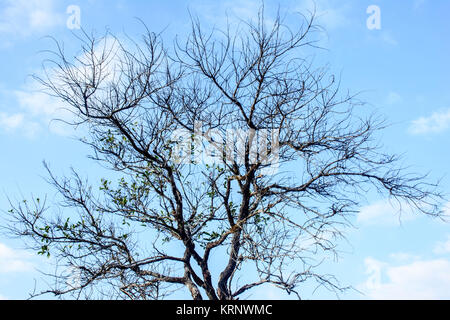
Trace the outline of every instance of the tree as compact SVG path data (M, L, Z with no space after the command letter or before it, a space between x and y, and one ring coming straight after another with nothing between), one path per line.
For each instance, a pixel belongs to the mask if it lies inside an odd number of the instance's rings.
M74 115L73 125L83 125L89 130L89 137L80 140L92 148L91 159L109 168L114 178L102 179L98 188L94 188L73 169L72 176L59 178L45 165L51 183L61 197L57 212L51 212L43 200L12 203L10 231L33 241L31 246L42 254L55 256L61 265L75 268L79 274L78 282L67 287L67 273L54 273L55 283L46 293L142 299L161 299L177 288L187 288L194 299L237 299L258 286L270 284L300 297L301 283L311 279L332 290L344 289L333 276L317 272L322 252L335 252L337 243L368 190L375 190L426 215L439 216L442 197L435 184L427 182L426 176L412 174L398 164L398 156L384 153L375 141L376 133L384 128L384 122L374 115L361 116L364 104L354 95L340 93L339 83L326 68L315 68L305 49L316 49L314 16L301 18L302 23L295 31L285 25L279 15L269 26L261 9L256 22L241 22L239 26L205 32L197 19L193 18L190 35L170 49L163 44L161 36L147 30L140 42L130 41L126 44L110 34L98 39L85 33L82 39L82 54L71 60L58 43L44 77L36 77L50 94L60 99Z

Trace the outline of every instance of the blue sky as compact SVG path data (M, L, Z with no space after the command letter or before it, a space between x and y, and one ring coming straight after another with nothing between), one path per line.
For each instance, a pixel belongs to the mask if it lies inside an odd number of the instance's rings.
M450 101L450 43L447 38L450 33L450 0L412 0L408 1L374 0L315 0L319 22L326 30L320 34L321 44L325 49L317 52L316 63L329 63L333 72L341 75L343 88L362 93L360 98L368 102L370 108L383 114L391 125L382 135L386 150L404 154L404 161L417 172L429 172L432 178L443 177L442 188L447 194L450 189L449 173ZM66 51L76 53L78 44L73 40L79 29L68 29L68 7L74 5L80 8L81 25L86 31L95 30L100 33L108 29L120 35L125 31L129 36L138 36L143 29L136 17L142 19L152 31L166 29L164 35L169 40L176 34L183 34L189 22L188 9L199 17L203 23L221 25L227 15L253 19L261 1L250 0L208 1L113 1L0 0L0 151L0 209L8 210L6 194L12 199L47 194L50 199L55 195L43 180L45 174L42 161L47 160L56 172L66 172L71 166L94 179L102 172L86 158L88 150L73 138L82 134L50 120L63 115L57 102L37 91L38 87L28 75L41 73L42 50L48 49L51 43L45 36L50 35L65 43ZM366 299L401 298L450 299L450 224L417 215L406 208L400 223L396 210L384 198L368 195L369 201L354 218L355 228L347 231L348 243L342 243L340 259L327 261L321 269L336 275L342 282L357 289L341 294L340 298ZM50 261L23 250L24 244L20 239L9 239L0 235L0 298L11 299L26 298L37 282L40 287L44 282L38 270L49 270ZM312 9L312 0L278 1L266 0L266 12L269 17L279 6L286 14ZM375 4L380 10L380 28L370 30L366 23L371 14L366 9ZM254 291L252 298L286 298L272 288ZM306 288L305 298L328 299L336 296L320 288L313 294L311 288ZM446 210L450 213L450 203Z

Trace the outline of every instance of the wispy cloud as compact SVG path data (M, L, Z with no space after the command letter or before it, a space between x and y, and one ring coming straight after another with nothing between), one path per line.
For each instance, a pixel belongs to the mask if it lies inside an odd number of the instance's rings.
M23 124L24 120L24 115L20 113L13 114L9 114L4 112L0 112L0 127L1 127L7 131L9 131L17 128Z
M62 25L64 21L64 17L62 13L58 12L55 8L55 0L0 0L0 34L6 34L16 36L28 36L34 33L44 31L57 25Z
M32 137L37 133L41 131L48 131L53 134L62 135L68 135L74 132L75 127L66 124L74 121L74 114L70 111L71 107L65 102L55 97L48 94L48 90L39 82L33 79L19 90L12 91L12 96L20 112L0 112L0 130L3 126L3 131L20 131L25 132L28 137ZM103 70L104 76L99 88L96 93L96 98L103 99L100 95L108 92L105 87L111 82L119 82L116 70L120 68L119 63L119 53L111 55ZM76 78L81 82L85 81L85 75L90 73L90 57L84 55L76 56L74 65L70 67L71 76ZM94 48L95 56L100 57L104 48L109 48L115 52L118 48L117 42L112 38L106 38ZM52 83L57 87L66 88L67 84L62 81L58 72L54 69L49 68L46 73Z
M429 117L421 117L415 120L413 120L409 128L409 132L416 135L425 134L431 134L440 133L450 128L450 109L432 113Z
M436 254L449 254L450 252L450 235L448 235L446 241L438 242L435 247L433 251Z
M21 90L17 90L12 93L13 100L16 107L8 109L15 111L8 111L6 107L4 111L0 112L0 131L5 133L12 134L18 133L28 138L35 138L41 132L46 129L53 133L61 135L67 134L67 131L61 123L53 120L56 119L67 119L67 113L62 108L61 104L54 98L38 90L35 84L29 84Z
M446 259L439 259L414 261L397 266L371 258L365 258L366 271L368 277L365 283L358 287L368 298L375 299L450 299L450 269L450 261Z
M9 133L13 133L17 131L21 131L26 137L34 137L39 130L40 125L36 122L29 120L24 113L16 113L10 114L6 112L0 112L0 130Z
M23 250L17 250L13 249L2 243L0 243L0 273L21 272L25 272L33 270L33 264L31 261L31 255Z
M24 121L23 125L26 126L33 124L40 129L47 128L52 133L63 135L67 134L67 126L64 126L61 122L55 121L59 119L66 120L70 117L66 109L64 109L62 104L55 98L48 95L40 90L35 84L31 84L22 90L18 90L14 92L17 101L19 106L26 114L28 121ZM37 133L38 129L33 131Z
M406 203L400 203L396 201L391 201L387 200L381 200L369 205L362 207L359 212L357 216L357 221L359 225L367 226L372 225L393 226L401 224L401 222L409 221L415 219L417 216L414 209Z
M350 8L349 4L339 3L327 0L302 0L296 10L303 12L308 11L313 12L315 11L317 19L317 23L322 26L327 30L330 30L349 25L350 21Z

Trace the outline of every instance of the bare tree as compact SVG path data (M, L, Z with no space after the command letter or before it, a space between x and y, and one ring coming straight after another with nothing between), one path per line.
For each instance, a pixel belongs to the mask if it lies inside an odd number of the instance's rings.
M317 271L323 252L336 252L336 245L367 192L372 190L413 207L420 213L439 217L442 197L435 185L426 181L425 176L411 174L399 166L397 156L383 153L376 141L376 133L384 127L383 121L372 115L364 118L364 105L354 96L340 91L338 81L324 68L316 68L306 53L316 47L314 16L301 18L302 23L294 30L285 25L279 15L269 24L260 10L256 22L248 21L220 30L215 29L205 32L197 19L193 18L190 36L174 42L173 50L165 47L160 36L147 30L141 41L127 40L127 44L109 34L99 39L86 34L82 37L82 54L74 60L69 58L59 44L46 67L46 76L38 78L51 94L62 100L74 116L73 125L83 125L89 129L90 137L81 140L92 148L91 158L110 169L114 178L102 179L98 189L93 187L74 170L70 177L57 178L48 166L49 180L61 197L57 212L50 211L44 200L12 203L10 228L16 235L30 239L40 254L55 256L61 266L72 266L78 273L78 283L67 286L68 273L56 272L54 285L45 293L142 299L160 299L180 288L187 288L194 299L237 299L258 286L270 284L300 297L301 283L311 279L333 291L344 289L334 277ZM206 149L208 157L202 161L202 150Z

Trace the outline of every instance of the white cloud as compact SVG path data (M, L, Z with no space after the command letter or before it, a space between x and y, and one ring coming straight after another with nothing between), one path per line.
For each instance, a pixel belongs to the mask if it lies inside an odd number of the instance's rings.
M303 12L308 11L313 12L315 11L317 20L315 22L322 26L327 30L330 30L345 26L349 24L349 11L350 7L342 3L338 3L327 0L302 0L297 10Z
M39 129L39 124L35 122L28 120L24 113L17 113L11 114L4 112L0 112L0 130L10 133L10 132L21 131L25 136L30 137L34 137Z
M57 25L61 25L64 21L63 15L55 10L55 2L52 0L0 0L0 34L7 34L23 36L27 36L37 32L41 32Z
M450 109L446 109L448 110L443 110L438 112L434 112L431 116L427 117L422 117L413 121L412 122L409 129L410 133L415 134L423 134L438 133L442 132L446 130L450 127Z
M51 122L52 120L57 119L68 120L69 116L67 110L63 108L63 104L57 99L41 91L34 85L30 85L21 91L19 90L14 92L20 108L26 112L27 116L38 121L45 126L49 126L50 130L55 133L63 134L63 132L56 122Z
M9 131L16 130L24 130L27 136L32 137L39 131L46 129L55 134L60 135L67 135L73 133L74 128L63 122L73 122L73 114L67 109L71 109L68 104L53 96L47 94L48 91L36 80L25 85L21 90L17 90L13 92L14 98L22 112L16 114L0 113L0 126ZM109 82L118 82L118 74L115 70L119 68L119 59L117 51L119 48L116 41L112 38L107 38L103 41L99 42L94 49L96 57L101 57L103 48L107 50L111 49L113 53L104 67L102 85L107 86ZM86 81L86 75L90 75L89 68L90 58L86 55L81 55L75 58L77 64L70 69L71 74L81 82ZM46 70L51 82L58 87L67 87L67 85L59 80L60 77L54 69ZM102 99L102 93L107 95L105 87L100 86L100 90L97 90L96 95L97 99Z
M9 131L18 127L21 126L24 120L24 115L20 113L10 115L10 114L2 112L0 112L0 127L4 128L5 130Z
M33 270L33 265L30 260L31 256L30 254L21 250L15 250L9 247L2 243L0 243L0 273L19 272L25 272Z
M436 254L449 254L450 252L450 235L448 235L446 241L440 242L437 243L433 251Z
M14 95L18 105L21 110L20 114L7 116L6 112L4 115L5 119L9 119L11 124L15 124L15 131L21 130L27 137L34 137L39 132L43 130L48 130L52 133L60 135L67 135L70 131L67 125L58 120L64 120L66 121L70 119L70 113L65 109L59 100L37 89L36 85L31 84L26 86L24 89L14 91ZM18 117L16 123L12 123L13 117ZM0 126L2 122L0 113Z
M395 225L399 225L403 222L412 220L418 216L415 213L413 208L406 203L400 203L396 201L390 201L386 199L374 203L361 208L357 216L357 220L358 224L363 225L385 225L390 226Z
M442 209L443 213L444 220L448 219L450 216L450 202L449 202L445 204Z
M368 297L372 299L450 299L450 261L445 259L424 260L416 261L406 264L395 266L368 257L365 261L367 273L369 274L366 282L360 286L360 290Z
M29 87L27 91L15 91L15 95L20 106L30 113L31 115L35 116L37 115L54 116L61 110L61 107L56 100L44 93L36 90L32 87Z
M41 131L44 127L49 126L50 131L59 134L63 134L64 132L56 122L51 122L52 119L60 118L64 118L64 113L56 99L36 90L34 85L28 85L22 90L17 90L12 93L19 110L13 111L0 112L0 130L9 133L17 133L18 132L29 138L35 137L37 133Z

